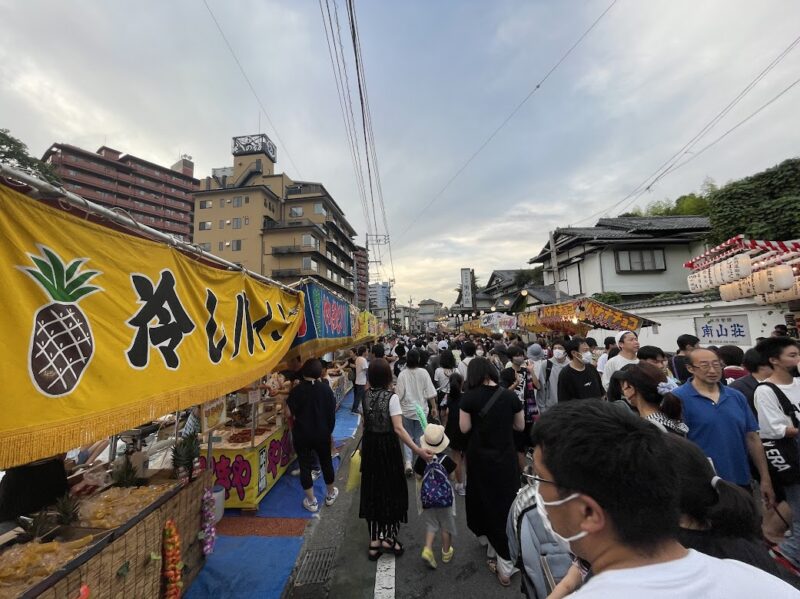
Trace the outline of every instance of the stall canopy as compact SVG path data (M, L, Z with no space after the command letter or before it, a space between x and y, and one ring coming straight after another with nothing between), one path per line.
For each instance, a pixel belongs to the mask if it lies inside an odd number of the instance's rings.
M92 223L0 186L0 227L4 241L0 248L0 262L4 275L0 319L6 345L0 371L4 387L0 404L0 469L61 453L137 425L166 413L201 403L246 385L271 370L290 347L302 322L303 293L261 281L243 272L232 272L201 263L175 248Z
M542 306L530 312L522 313L517 316L517 324L520 329L536 333L560 332L569 334L584 335L593 328L600 328L610 330L623 330L638 331L643 327L658 325L656 322L616 308L589 298L583 298L561 303Z
M314 281L306 280L297 285L302 289L305 299L304 319L298 331L297 336L282 363L292 368L304 360L353 345L352 319L351 306L346 300Z

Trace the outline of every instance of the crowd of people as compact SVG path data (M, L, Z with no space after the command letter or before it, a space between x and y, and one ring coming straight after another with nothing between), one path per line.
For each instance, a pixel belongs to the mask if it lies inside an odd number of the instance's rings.
M467 527L487 549L487 566L505 587L528 558L508 532L509 513L522 487L534 498L536 513L574 563L551 594L555 599L579 590L584 597L639 596L749 596L757 590L772 597L797 596L800 567L800 527L792 524L800 515L799 343L779 329L746 352L735 346L702 347L695 335L680 335L675 351L640 344L636 331L621 331L599 344L589 337L540 338L529 344L513 332L488 336L457 334L396 336L350 351L355 389L352 411L362 413L360 516L369 524L368 558L375 560L383 553L403 554L399 527L408 521L408 483L416 478L417 509L426 526L426 541L421 557L431 569L454 559L455 496L465 495ZM317 451L326 483L332 483L324 458L327 423L314 440L304 441L301 471L310 468L310 452ZM437 537L441 539L441 553L433 551ZM328 497L335 501L336 490L330 485Z

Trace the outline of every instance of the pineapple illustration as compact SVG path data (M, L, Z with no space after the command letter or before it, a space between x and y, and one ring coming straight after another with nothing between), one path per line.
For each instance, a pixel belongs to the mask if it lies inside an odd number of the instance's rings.
M30 345L29 372L33 383L40 392L51 397L60 397L68 394L76 388L94 353L94 339L88 319L77 304L82 298L102 289L87 283L101 272L81 270L88 258L75 259L67 265L51 248L39 245L41 255L27 254L35 266L18 267L36 281L52 301L36 311Z

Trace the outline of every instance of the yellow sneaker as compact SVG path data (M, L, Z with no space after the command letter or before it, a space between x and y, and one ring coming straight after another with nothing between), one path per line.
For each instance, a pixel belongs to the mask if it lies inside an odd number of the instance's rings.
M444 563L448 563L452 560L454 553L454 547L451 545L450 549L447 551L442 550L442 562Z
M428 564L430 568L435 569L437 568L437 563L433 551L429 547L424 547L421 554L422 559Z

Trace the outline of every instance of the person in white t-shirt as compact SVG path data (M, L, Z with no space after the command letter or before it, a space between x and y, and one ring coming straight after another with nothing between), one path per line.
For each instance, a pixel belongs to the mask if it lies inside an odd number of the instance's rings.
M532 431L536 504L542 523L560 545L591 566L592 576L573 594L576 599L612 599L641 597L650 599L753 598L785 599L798 597L798 592L785 582L757 568L737 561L717 559L685 548L676 540L680 517L680 485L666 437L660 430L629 412L602 401L586 400L558 404L542 415Z
M462 346L462 358L457 367L458 373L462 376L462 380L466 382L467 378L468 364L476 355L476 344L472 341L465 341Z
M604 339L604 351L598 358L596 367L598 372L602 375L606 364L609 358L609 353L611 349L616 347L616 340L614 336L609 336Z
M603 388L607 391L613 374L628 364L637 364L639 361L637 357L637 352L640 346L636 333L629 331L621 331L616 336L616 343L620 351L617 355L612 358L608 359L603 368L602 375Z
M776 440L786 438L797 440L800 431L798 427L798 413L794 411L794 417L787 416L780 400L787 400L792 405L786 407L790 411L800 409L800 378L794 378L793 374L800 362L800 349L796 341L788 337L769 337L755 346L764 364L772 367L772 375L756 387L754 394L754 404L758 415L759 435L762 440ZM780 554L796 568L800 568L800 484L782 485L789 506L793 515L793 524L790 528L790 533L773 551Z
M413 349L407 353L406 368L398 375L395 391L401 402L403 427L418 446L423 431L418 412L419 407L427 417L438 417L437 405L436 405L437 393L429 374L425 369L420 367L420 353L417 349ZM405 458L405 470L407 477L412 475L412 451L408 446L404 446L403 450Z
M355 359L354 401L350 412L358 413L362 405L367 382L367 375L368 363L365 356L366 350L366 346L360 346L355 349L356 358Z

